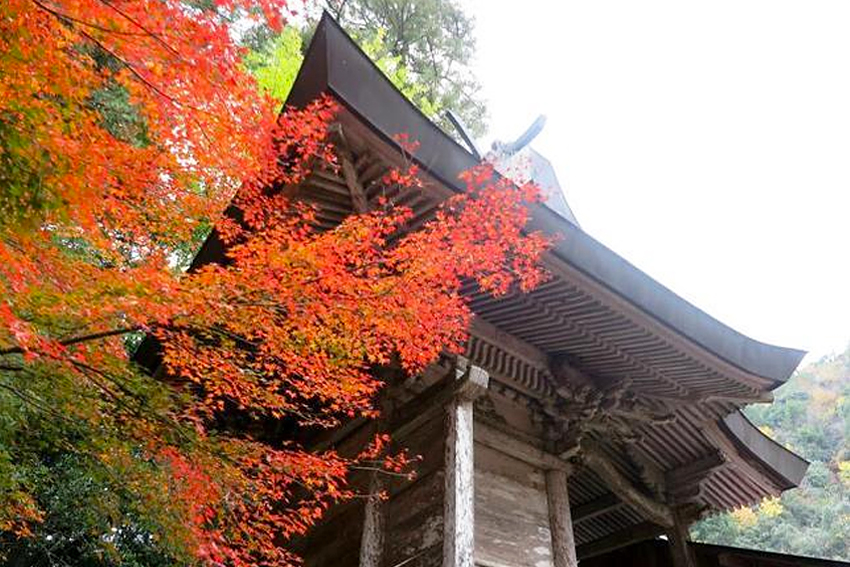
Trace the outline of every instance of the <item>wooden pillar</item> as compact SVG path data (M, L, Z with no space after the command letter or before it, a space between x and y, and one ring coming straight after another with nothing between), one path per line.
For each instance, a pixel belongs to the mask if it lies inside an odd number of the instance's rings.
M563 470L547 470L545 475L550 532L554 567L577 567L575 540L571 515L568 490L568 473Z
M673 525L667 533L668 540L670 545L673 567L696 567L696 562L691 549L688 543L689 539L689 524L687 520L679 510L674 511L674 520Z
M445 453L445 471L443 567L474 567L474 485L473 436L473 401L486 391L489 376L483 369L473 366L464 358L458 357L456 372L455 395L448 405L447 434Z
M369 489L369 496L365 504L364 517L361 539L359 562L359 567L381 567L383 558L384 542L384 530L385 526L383 508L383 504L380 495L383 485L377 473L373 473Z

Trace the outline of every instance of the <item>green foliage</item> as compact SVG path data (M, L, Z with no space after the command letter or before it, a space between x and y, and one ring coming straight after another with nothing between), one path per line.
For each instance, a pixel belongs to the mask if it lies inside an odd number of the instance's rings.
M781 443L812 462L800 488L785 492L774 505L764 505L708 518L692 527L692 537L698 541L837 559L850 560L850 448L847 438L850 427L850 350L840 355L827 357L799 371L776 392L774 403L748 408L747 413L751 420Z
M463 11L460 3L455 0L410 0L403 2L388 2L384 0L324 0L325 7L361 45L368 45L377 38L382 49L369 53L377 61L387 57L396 61L392 64L406 70L405 85L415 85L416 91L413 96L405 92L427 115L445 127L441 113L446 110L457 112L475 136L486 132L486 107L480 96L480 85L469 67L475 51L474 20Z
M418 81L404 64L401 56L391 54L386 45L386 32L379 28L373 36L360 46L397 88L426 115L433 119L439 120L443 107L439 101L431 98L428 87Z
M56 206L47 191L43 190L42 182L46 171L50 166L47 155L40 155L35 148L25 157L21 155L29 143L29 136L14 126L14 117L7 117L0 115L0 189L0 225L20 222L28 217L37 217L39 212Z
M474 135L482 135L486 130L486 107L480 99L480 86L470 70L470 63L475 50L472 19L465 14L457 2L444 0L415 0L398 3L368 0L328 0L323 4L346 29L394 85L427 116L454 136L454 128L445 122L445 110L452 110L461 117ZM313 32L314 22L301 30L292 25L276 36L267 28L260 26L247 31L241 42L251 50L244 62L264 90L281 102L285 101L303 60L303 50Z
M113 84L108 87L93 93L90 103L92 108L98 111L102 118L103 127L118 140L124 141L140 147L145 146L150 143L146 126L137 108L131 104L129 94L125 88L117 84Z
M250 52L246 59L246 65L256 79L261 88L271 96L282 103L285 102L303 60L302 51L303 42L301 34L297 28L288 26L278 35L261 42L254 51Z
M278 36L265 36L264 30L255 30L249 42L253 49L246 58L245 63L263 90L281 103L285 102L303 61L304 33L293 27L288 27ZM411 101L418 106L421 111L432 119L439 120L443 107L440 102L431 99L427 86L417 81L412 72L403 64L402 57L391 54L386 45L386 31L378 29L364 40L361 47L390 81Z
M166 538L154 539L153 533L162 533L162 525L175 535L181 530L166 513L167 477L164 468L141 456L145 436L139 425L168 419L173 393L145 374L124 370L102 375L102 379L111 381L115 388L111 396L93 395L91 389L82 387L77 379L63 368L31 365L21 370L0 370L0 505L25 512L37 504L41 521L30 524L31 532L20 538L7 531L0 538L0 559L10 566L41 566L66 565L101 567L116 565L177 566L189 563ZM173 428L174 435L189 438L190 432ZM28 495L34 495L36 502L29 502Z

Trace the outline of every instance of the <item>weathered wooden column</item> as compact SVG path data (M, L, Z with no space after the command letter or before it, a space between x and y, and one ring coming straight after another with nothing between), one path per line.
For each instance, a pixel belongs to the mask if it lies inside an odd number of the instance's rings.
M384 530L385 524L384 520L383 503L380 499L380 495L383 485L377 473L373 473L369 489L369 495L365 506L359 558L359 567L381 567L383 558L384 542Z
M545 475L550 532L554 567L577 567L577 561L574 535L570 507L568 489L568 472L564 470L547 470Z
M474 567L474 472L473 449L473 402L486 391L490 377L486 371L469 363L467 359L458 356L456 370L455 394L448 405L447 434L445 453L445 476L443 560L442 567Z
M689 524L686 517L682 514L681 510L674 510L673 515L674 519L673 526L668 530L667 535L671 551L673 567L695 567L696 563L691 549L688 544L689 538Z

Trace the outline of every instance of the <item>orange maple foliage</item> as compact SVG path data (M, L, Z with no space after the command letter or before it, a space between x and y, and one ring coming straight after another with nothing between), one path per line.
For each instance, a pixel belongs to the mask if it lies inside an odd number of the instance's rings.
M386 457L386 437L380 436L361 455L313 454L296 444L276 445L252 434L251 424L286 421L299 427L331 427L352 416L375 416L374 399L381 385L371 369L398 360L406 372L417 373L444 351L457 351L464 342L471 312L459 288L467 280L494 294L533 287L545 276L536 264L548 241L537 234L524 234L528 204L540 198L534 186L517 187L484 166L466 174L467 192L446 200L433 219L411 234L405 230L412 211L386 202L371 212L352 216L331 232L313 231L312 212L269 188L299 183L317 163L334 164L327 131L336 109L329 99L277 116L272 101L261 96L240 63L243 54L229 26L234 14L282 25L285 5L279 0L216 0L208 4L174 0L5 0L0 8L0 257L0 387L43 412L58 411L26 391L27 372L53 372L96 401L95 412L71 405L60 408L70 416L119 428L129 439L129 446L100 449L93 458L126 474L126 485L176 519L169 529L155 534L209 565L287 565L298 561L286 548L287 539L308 529L331 503L354 496L346 480L352 465L381 458L388 469L405 470L405 456ZM161 345L165 388L178 392L166 407L146 408L126 384L136 373L123 339L144 331ZM20 490L0 496L0 529L23 535L42 518L37 496ZM174 260L210 222L226 245L226 259L183 274ZM131 135L109 125L96 94L116 90L125 95L137 128ZM388 173L384 184L417 186L416 168ZM151 472L129 473L140 460ZM227 422L238 414L240 428Z

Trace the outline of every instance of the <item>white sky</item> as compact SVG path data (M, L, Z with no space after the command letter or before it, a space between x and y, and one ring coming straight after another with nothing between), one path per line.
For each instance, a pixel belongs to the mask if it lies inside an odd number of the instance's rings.
M640 268L713 316L758 340L810 350L813 357L844 348L850 340L850 40L850 0L798 0L620 0L518 1L464 0L476 20L478 51L476 67L490 111L491 136L508 141L521 133L540 112L548 116L547 126L532 145L554 163L569 203L586 231Z

